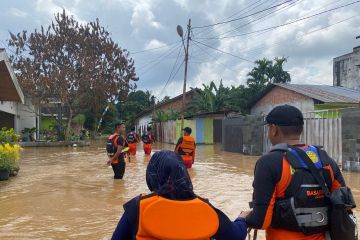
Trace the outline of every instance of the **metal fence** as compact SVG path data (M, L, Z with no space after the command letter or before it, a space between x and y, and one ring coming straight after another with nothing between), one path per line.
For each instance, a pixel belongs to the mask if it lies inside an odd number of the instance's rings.
M322 146L335 161L341 166L342 160L342 140L341 117L341 112L337 109L335 110L325 110L315 111L303 113L304 117L304 130L301 136L301 141L309 145L313 145ZM264 143L263 148L264 152L268 152L271 148L271 144L267 137L268 127L266 124L264 127Z

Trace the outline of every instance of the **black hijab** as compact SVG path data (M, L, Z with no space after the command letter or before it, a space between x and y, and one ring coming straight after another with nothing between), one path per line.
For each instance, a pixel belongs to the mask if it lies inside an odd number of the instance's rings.
M155 153L151 158L147 167L146 176L146 181L150 191L156 192L160 196L170 199L175 200L187 200L194 199L195 195L193 191L193 186L186 168L179 154L173 151L164 150Z

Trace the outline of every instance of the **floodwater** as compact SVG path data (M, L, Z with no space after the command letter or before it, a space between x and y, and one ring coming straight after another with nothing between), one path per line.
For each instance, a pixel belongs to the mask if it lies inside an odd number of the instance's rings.
M6 182L0 182L0 239L110 239L113 231L123 211L122 205L135 196L148 191L145 181L145 172L149 157L144 155L139 144L137 156L132 158L126 169L124 180L114 180L112 169L105 165L107 158L105 153L104 144L95 144L89 147L68 148L26 148L22 153L21 169L18 176ZM220 146L198 145L196 162L190 172L195 191L198 195L210 199L211 203L225 212L231 219L235 219L241 210L248 209L248 203L251 199L252 191L253 170L257 158L234 153L223 152ZM344 173L345 180L352 188L358 203L360 199L360 174L354 173ZM174 145L162 144L156 144L153 150L168 149L173 149ZM258 239L264 239L262 231Z

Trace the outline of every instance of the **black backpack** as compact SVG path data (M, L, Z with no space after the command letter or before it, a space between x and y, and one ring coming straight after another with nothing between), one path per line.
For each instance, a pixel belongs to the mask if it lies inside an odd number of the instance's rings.
M357 221L355 215L352 211L356 206L353 196L349 187L342 187L330 193L329 189L326 186L324 178L319 173L309 157L302 151L294 147L290 146L294 150L295 150L304 161L313 176L317 181L322 188L324 192L326 197L330 199L331 205L329 216L329 222L330 220L329 229L330 235L332 240L358 240Z
M108 139L106 143L106 150L108 155L110 156L115 154L117 150L117 148L115 146L115 141L117 141L117 140L119 136L120 135L111 135Z

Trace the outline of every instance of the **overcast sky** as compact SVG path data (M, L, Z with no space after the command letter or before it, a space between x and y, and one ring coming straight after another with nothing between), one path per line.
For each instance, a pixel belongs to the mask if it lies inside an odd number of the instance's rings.
M351 3L357 0L280 0L113 0L2 0L0 18L0 47L4 47L4 43L9 37L8 31L17 32L24 30L32 31L42 25L48 26L56 13L64 8L81 23L98 19L112 33L112 37L121 47L129 50L134 59L139 78L138 89L148 89L160 99L166 95L175 96L181 93L184 70L183 60L184 52L175 28L178 24L182 25L185 33L188 19L192 19L192 40L190 44L190 56L188 82L188 87L198 87L213 80L218 83L222 78L224 84L228 86L246 83L246 74L254 67L253 61L264 58L289 57L284 69L290 72L293 83L322 84L332 85L332 59L352 51L353 47L360 45L360 39L355 39L360 33L360 2L355 4L312 17L316 14ZM234 19L238 20L210 27L195 28ZM263 30L278 25L293 23L275 29ZM230 55L212 49L212 47L231 54ZM169 78L172 69L175 74ZM293 24L295 20L306 18ZM176 62L178 54L180 59Z

